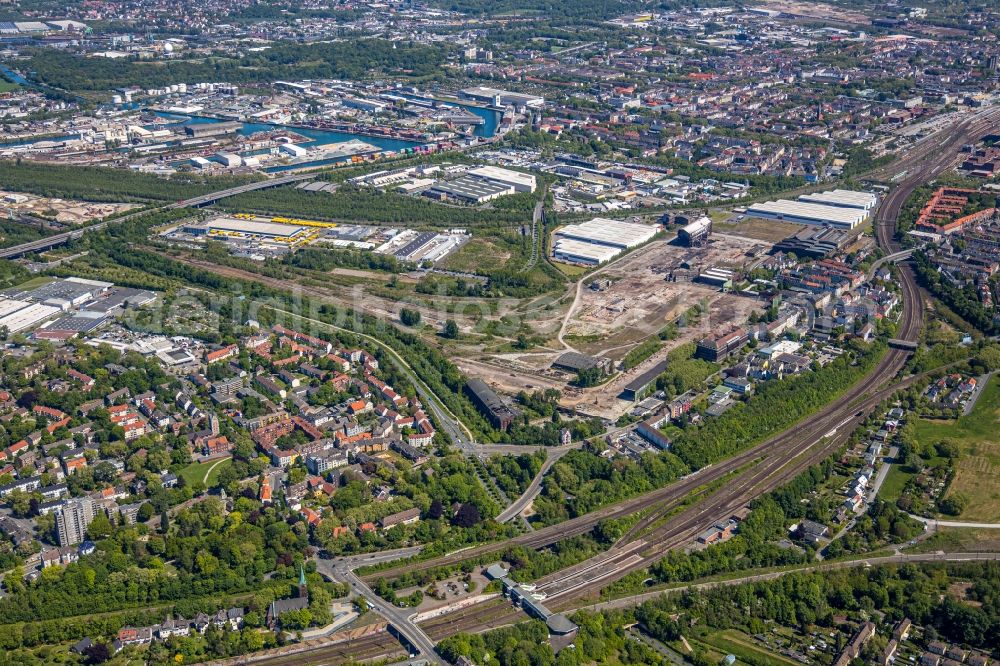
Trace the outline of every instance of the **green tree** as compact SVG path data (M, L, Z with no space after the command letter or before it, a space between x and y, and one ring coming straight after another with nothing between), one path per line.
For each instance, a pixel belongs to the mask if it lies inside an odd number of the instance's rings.
M408 308L402 308L400 315L400 319L403 324L407 326L417 326L421 321L421 313L416 310Z

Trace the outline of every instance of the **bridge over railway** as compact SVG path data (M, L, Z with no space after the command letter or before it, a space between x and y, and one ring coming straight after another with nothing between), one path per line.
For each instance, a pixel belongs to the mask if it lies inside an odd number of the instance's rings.
M875 274L881 267L889 263L895 263L909 259L918 248L908 248L883 257L873 263L868 272L869 278Z

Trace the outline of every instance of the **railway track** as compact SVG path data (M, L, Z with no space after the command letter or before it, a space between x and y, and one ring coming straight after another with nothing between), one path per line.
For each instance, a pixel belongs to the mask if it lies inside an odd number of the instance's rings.
M235 661L222 661L206 662L205 666L216 666L234 663L259 666L336 666L340 664L355 663L375 658L404 658L409 654L393 636L386 631L374 635L324 646L279 655L255 657L251 655Z
M707 524L722 519L754 498L772 490L791 480L832 453L874 407L917 378L913 377L873 392L869 391L892 380L904 367L909 353L891 348L868 380L850 390L820 417L803 428L795 428L772 440L773 453L754 469L743 473L708 500L683 512L640 540L620 546L616 543L617 554L604 559L599 568L593 566L595 558L565 570L557 576L539 582L539 588L550 592L549 599L560 599L554 608L562 607L564 598L569 601L647 566L670 550L690 542ZM878 242L888 252L897 252L896 225L901 208L915 189L950 168L955 163L950 151L991 126L996 114L972 124L969 129L953 135L935 160L921 166L886 197L878 211L876 226ZM922 324L923 298L909 265L900 267L900 283L903 293L903 309L897 338L916 342ZM641 521L647 525L653 524L659 511Z
M646 568L673 549L688 542L709 524L726 516L749 501L748 497L756 497L785 483L835 451L863 417L856 415L871 409L919 377L913 376L898 383L860 395L845 395L839 400L851 416L846 423L841 409L816 422L806 438L818 431L822 441L824 434L836 428L836 433L811 450L809 446L797 456L789 457L802 438L790 439L754 467L743 472L707 501L690 507L641 538L539 580L537 589L548 595L545 603L554 611L571 609L610 583L632 572ZM524 614L502 599L492 601L437 618L420 626L434 639L459 631L470 631L507 625L524 619ZM886 356L892 361L883 365L870 386L881 384L896 375L908 356L900 350L890 350ZM918 318L908 318L911 331Z
M603 519L623 517L655 506L609 551L539 580L538 589L548 594L546 604L554 610L569 610L611 582L650 565L666 553L689 542L705 525L726 517L731 512L792 479L836 450L872 409L919 377L913 376L893 382L905 365L909 352L891 347L870 375L852 387L819 414L808 417L792 428L723 462L701 470L668 487L502 543L491 544L369 575L365 578L392 577L456 563L502 550L512 544L538 548L588 531ZM876 216L875 232L879 245L890 254L899 250L895 226L902 206L914 190L954 165L956 148L986 133L1000 116L1000 110L960 123L949 138L907 157L904 177L883 201ZM436 617L420 626L436 642L457 632L481 631L518 622L525 616L502 598ZM902 265L899 272L904 304L896 338L916 342L923 319L923 298L910 267ZM734 478L702 501L666 518L684 498L733 473ZM267 662L273 666L283 662Z
M706 501L684 510L658 527L654 527L678 502L677 492L644 496L645 507L657 506L609 551L538 581L538 589L547 593L547 604L554 610L569 609L610 582L648 566L670 550L690 542L705 525L722 518L753 499L793 479L837 449L871 409L918 378L914 376L886 385L904 368L909 352L890 348L868 379L856 385L818 416L714 468L713 472L696 478L699 486L716 480L763 455L760 464L740 474ZM1000 116L996 112L963 125L936 150L928 150L917 159L916 167L886 197L876 216L876 235L879 245L889 253L900 250L895 228L902 206L916 188L954 166L956 148L984 134ZM501 622L514 622L523 616L499 599L484 607L475 607L439 618L426 628L432 636L437 630L466 631ZM916 342L923 319L923 297L909 266L900 265L900 284L903 294L903 310L896 338ZM672 488L688 488L695 480L686 479Z
M791 453L798 455L826 433L839 427L847 427L852 405L872 389L888 381L901 371L909 352L891 348L870 376L850 389L822 412L806 419L787 431L713 466L707 467L667 487L627 501L500 543L490 544L421 562L412 563L366 576L365 580L372 581L380 577L388 578L454 564L490 553L499 552L510 545L540 548L560 540L585 533L605 519L625 517L652 506L658 507L638 522L625 537L631 539L652 526L692 493L702 492L706 486L765 456L787 461ZM922 320L922 297L909 267L901 266L904 307L897 338L916 341ZM878 230L880 244L887 248L898 247L893 238L895 221L903 202L923 180L915 178L892 193L880 210ZM891 219L892 227L882 223L885 219ZM815 437L811 443L804 440L809 437Z
M868 380L850 390L820 417L803 428L795 428L772 440L773 452L755 468L742 474L712 496L708 502L691 507L639 540L614 547L615 553L586 561L539 582L539 588L548 592L551 606L556 609L572 605L571 601L629 573L647 566L670 550L690 542L705 526L746 504L748 500L768 492L793 479L837 449L871 409L918 378L913 377L878 388L890 381L903 369L909 353L891 348ZM919 168L887 196L877 214L876 229L879 245L890 253L901 249L896 236L898 215L907 199L917 187L933 179L954 165L953 150L990 128L1000 115L995 112L951 136L941 150L921 158ZM917 341L923 317L923 297L909 266L900 265L900 280L904 304L897 338L908 341ZM645 527L655 523L660 510L640 521ZM931 155L936 159L923 163Z

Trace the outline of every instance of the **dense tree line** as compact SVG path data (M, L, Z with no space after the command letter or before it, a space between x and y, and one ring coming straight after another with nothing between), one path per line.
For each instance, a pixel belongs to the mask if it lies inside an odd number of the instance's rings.
M921 534L924 529L922 524L897 507L880 499L876 499L870 506L868 512L858 518L854 528L845 534L842 538L834 540L828 545L825 553L827 557L837 557L847 554L869 552L884 545L903 543Z
M716 574L757 567L796 564L809 560L805 552L791 548L782 548L771 541L783 535L786 528L784 512L771 498L764 498L756 504L748 517L740 523L739 533L726 542L688 553L674 550L652 567L650 571L661 582L691 581Z
M314 534L315 541L333 555L405 546L412 542L430 544L425 553L453 550L471 544L513 536L512 528L482 519L499 514L500 507L475 476L477 471L456 453L436 459L416 469L407 466L373 465L368 470L374 478L394 488L397 496L390 501L374 501L371 487L355 479L338 489L328 502L331 510ZM420 508L422 520L414 525L396 527L381 533L354 534L357 526L365 522L375 522L389 514L412 507ZM334 527L348 526L350 533L333 537Z
M415 326L420 324L422 316L419 310L408 308L402 308L400 312L400 322L407 326Z
M546 446L558 446L561 442L561 432L564 428L570 430L572 440L577 441L590 438L600 434L604 431L604 424L599 418L593 418L585 420L576 419L563 422L557 414L552 420L540 424L532 423L526 415L522 414L520 418L505 432L498 435L498 442L528 442L534 444Z
M315 218L338 221L342 220L406 226L454 228L507 227L511 225L529 224L536 199L535 195L528 193L510 195L497 200L487 208L437 203L423 197L406 195L347 185L343 185L334 193L305 191L289 186L245 193L230 198L221 203L218 207L235 212L250 211L301 218Z
M571 617L580 629L574 640L574 647L562 649L556 656L549 640L546 626L542 621L536 620L479 634L458 633L445 639L438 646L439 653L452 664L464 656L474 663L492 666L582 666L586 664L642 664L648 666L661 666L673 663L645 643L627 638L625 628L632 616L621 611L598 613L580 610Z
M330 250L312 247L302 249L286 255L281 261L286 265L325 272L341 267L397 273L413 268L396 259L394 256L378 254L364 250L342 249Z
M474 273L488 278L487 283L444 275L430 275L421 280L415 288L416 293L463 298L527 298L549 292L566 282L558 270L546 262L540 262L530 271L523 270L514 257L526 257L530 250L528 246L529 237L524 238L503 232L487 232L491 241L504 250L510 251L512 258L506 262L502 268L492 268L481 265L474 269Z
M688 467L672 453L647 453L638 461L620 457L610 460L585 449L571 451L553 465L545 478L541 495L535 501L534 506L537 520L542 524L551 524L584 514L604 505L659 488L675 480L689 471Z
M707 419L702 426L687 425L673 441L673 452L691 467L696 469L725 458L780 431L829 402L834 397L862 378L885 352L884 344L876 343L865 349L848 352L825 367L782 380L763 384L757 393L746 402L738 404L719 417Z
M21 284L30 278L30 273L21 265L12 261L6 260L0 260L0 288L6 288Z
M867 148L860 146L852 147L846 154L847 162L843 169L841 176L843 178L852 178L860 176L865 173L884 166L890 163L896 159L894 155L890 154L883 155L877 158Z
M966 563L951 566L910 564L807 573L793 573L771 581L719 587L694 593L662 597L638 607L635 618L654 636L665 641L677 640L681 625L673 619L679 613L685 626L692 621L718 629L734 628L753 634L764 632L770 622L802 629L814 624L827 628L834 625L834 615L847 614L852 617L866 616L876 619L876 613L884 613L883 635L890 631L893 623L905 617L911 618L915 624L929 626L925 640L933 640L938 636L953 642L992 651L996 657L1000 640L1000 565L989 563ZM967 597L974 603L959 602L946 592L953 580L974 581Z
M72 165L67 166L19 160L15 162L0 161L0 188L11 191L26 192L42 196L100 202L163 201L177 201L229 188L252 181L250 177L210 176L195 174L177 174L167 177L121 169Z
M652 339L646 341L629 351L621 361L621 366L623 370L629 370L636 367L659 351L663 343L656 339Z
M30 49L23 69L32 71L35 81L64 90L105 92L125 86L157 87L182 81L189 83L224 81L234 83L249 83L309 79L362 79L378 75L417 77L432 77L438 74L447 54L447 47L372 39L309 43L280 43L266 50L238 57L212 57L195 60L180 59L161 62L144 62L134 59L87 58L56 49Z
M56 232L39 224L4 218L0 220L0 248L8 247L37 240L51 235ZM9 269L0 269L0 282L4 279L1 274L10 274ZM0 169L4 168L0 164Z
M302 534L296 535L289 525L271 512L255 514L244 523L232 525L228 533L219 533L228 521L217 508L217 502L200 502L191 511L182 511L177 522L182 528L167 535L151 537L147 544L137 541L135 532L100 541L101 554L42 577L36 582L20 589L16 585L10 595L0 600L0 623L60 618L64 616L101 612L223 593L241 592L253 589L264 581L264 576L275 569L279 555L302 550L307 544ZM169 560L177 570L169 573L162 564Z
M303 561L308 543L308 531L303 521L291 523L274 508L261 508L256 500L240 495L234 511L226 515L218 499L207 499L177 513L169 523L153 534L144 526L112 528L98 543L98 553L64 568L49 568L33 583L21 583L18 572L4 580L8 594L0 602L0 647L7 649L79 638L85 632L111 633L127 622L148 621L151 613L142 614L144 608L161 607L154 619L160 622L168 610L190 618L199 611L216 610L222 595L252 594L251 610L260 616L271 599L290 595L297 561ZM105 626L94 614L111 613Z
M491 476L502 490L510 497L515 497L522 494L540 470L546 458L546 453L542 451L530 454L521 454L517 456L493 456L488 459L484 463Z

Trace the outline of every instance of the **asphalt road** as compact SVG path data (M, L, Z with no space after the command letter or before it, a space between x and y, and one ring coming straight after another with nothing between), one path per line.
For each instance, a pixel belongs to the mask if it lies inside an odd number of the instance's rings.
M504 523L518 516L540 493L545 474L559 459L569 451L578 447L570 445L570 446L549 449L548 456L533 480L519 498L518 498L496 517L497 522Z
M217 201L221 199L252 191L279 186L315 177L307 175L294 175L273 179L259 181L180 201L151 209L146 209L117 218L96 223L83 228L46 237L38 240L0 249L0 259L8 259L57 246L81 237L86 233L102 229L109 225L124 222L152 212L190 207L196 207Z
M940 527L961 528L990 529L1000 529L1000 523L971 522L940 520L927 518L912 514L908 514L914 519L934 528Z
M415 652L430 663L443 664L434 649L434 643L410 618L413 613L411 609L397 608L381 598L351 570L360 563L372 564L410 556L420 551L419 547L391 552L332 560L317 559L317 571L328 578L346 582L353 593L366 599L370 607L384 617L392 626L413 648Z

